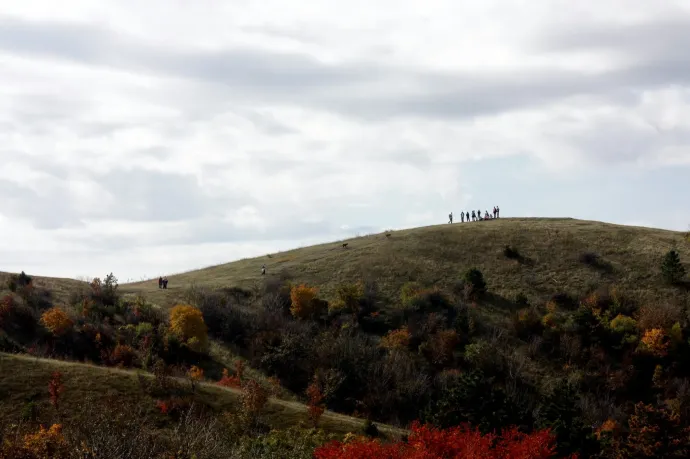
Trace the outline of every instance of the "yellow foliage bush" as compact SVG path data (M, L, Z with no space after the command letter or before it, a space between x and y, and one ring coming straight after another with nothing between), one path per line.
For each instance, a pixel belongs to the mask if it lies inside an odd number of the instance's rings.
M304 319L313 316L316 311L317 305L317 289L313 287L309 287L305 285L292 286L290 294L291 298L291 304L290 311L293 317Z
M46 310L41 317L41 323L56 336L60 336L67 332L73 325L73 323L66 312L61 308L57 307Z
M411 335L407 327L402 329L389 331L381 340L379 345L384 348L392 350L393 349L404 349L408 347Z
M336 293L338 297L334 305L334 309L344 309L356 315L359 312L360 302L364 293L363 285L359 283L354 284L346 284L338 286Z
M203 351L207 349L208 345L208 339L207 328L200 310L190 305L178 305L172 309L170 317L170 330L193 349L199 351Z

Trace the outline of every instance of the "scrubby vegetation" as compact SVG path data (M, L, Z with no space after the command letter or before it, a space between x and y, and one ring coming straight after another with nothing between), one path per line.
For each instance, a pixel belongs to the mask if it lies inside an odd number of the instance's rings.
M690 452L690 299L684 280L684 263L678 251L657 253L656 273L631 289L613 277L618 270L594 251L580 251L573 255L574 262L598 273L599 282L578 290L556 291L540 302L529 289L507 298L494 290L503 280L487 275L480 264L468 263L455 269L457 277L453 282L426 282L424 277L404 282L392 297L388 280L363 271L359 278L350 278L323 293L322 286L295 280L289 271L266 275L255 287L212 288L192 286L180 292L177 304L169 310L155 306L142 296L121 295L115 276L93 281L86 292L75 293L65 304L35 300L31 279L24 274L12 278L0 304L0 348L6 351L90 362L108 367L135 368L155 375L139 383L152 417L141 416L139 447L160 453L179 449L182 457L240 457L248 451L260 458L266 442L291 457L570 457L686 457ZM9 431L11 448L30 451L38 437L71 451L86 440L77 420L58 417L80 408L59 402L66 380L52 378L48 388L52 416L36 414L36 405L27 405L25 419L41 420ZM304 403L302 429L290 431L291 442L261 419L268 403L286 390ZM230 414L198 404L198 397L208 383L237 393L238 402ZM368 421L345 439L321 430L326 412L338 412ZM530 253L529 264L520 246L496 243L496 258L525 270L538 269L539 257ZM406 439L372 439L385 424L412 429ZM184 433L187 428L223 446L209 452ZM234 362L221 361L211 351L213 343L231 350L237 356ZM637 293L643 288L667 292L653 300Z

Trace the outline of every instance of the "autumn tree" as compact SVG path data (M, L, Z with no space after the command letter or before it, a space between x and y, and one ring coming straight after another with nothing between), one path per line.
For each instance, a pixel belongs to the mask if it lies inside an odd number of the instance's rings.
M195 351L206 351L208 344L208 340L207 327L204 321L202 313L199 309L189 305L177 305L172 309L170 317L170 331L174 334Z
M322 303L317 297L317 289L314 287L309 287L305 285L296 285L291 288L290 297L291 295L291 304L290 311L293 317L301 319L313 318L322 312Z
M643 336L640 341L640 345L638 346L638 350L651 354L658 357L663 357L667 355L669 343L666 335L662 329L658 328L654 328L645 331Z
M65 311L59 307L54 307L47 310L41 315L41 323L52 333L56 336L61 336L71 329L73 322Z

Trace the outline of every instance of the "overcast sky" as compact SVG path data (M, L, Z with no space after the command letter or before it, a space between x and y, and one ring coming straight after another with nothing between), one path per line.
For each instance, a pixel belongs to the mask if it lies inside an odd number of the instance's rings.
M362 233L446 222L447 212L501 207L503 216L570 217L687 230L690 219L690 1L608 0L478 0L374 1L124 0L4 1L0 7L0 270L73 277L115 273L121 280L151 277Z

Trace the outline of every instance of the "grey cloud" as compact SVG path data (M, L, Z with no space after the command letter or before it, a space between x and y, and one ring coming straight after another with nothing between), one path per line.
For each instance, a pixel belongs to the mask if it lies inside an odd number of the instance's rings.
M77 211L70 204L70 199L64 189L59 188L51 190L51 194L41 195L30 189L0 178L0 195L2 199L2 205L0 209L0 213L13 217L30 219L37 229L55 229L82 224Z
M652 56L644 56L626 68L598 75L583 75L577 72L558 71L502 74L425 73L412 69L360 63L353 63L330 66L304 55L244 49L236 49L212 53L179 51L142 44L105 30L67 24L30 22L10 18L0 19L0 48L16 53L33 53L97 65L103 65L173 77L187 78L214 84L213 97L225 100L243 98L299 103L336 111L365 119L375 119L409 115L443 118L460 118L536 106L572 96L585 95L632 100L637 89L675 83L682 84L690 82L690 60L678 59L680 51L667 52L662 46L651 47L658 53ZM366 84L402 80L416 84L424 90L422 94L389 94L366 90ZM614 34L616 44L625 42L625 32L620 36Z
M177 221L197 218L219 210L220 201L206 195L193 176L138 169L123 170L119 169L97 177L97 181L102 187L116 198L117 206L109 211L110 218L119 218L138 221ZM223 200L226 206L232 206L248 202L248 197L228 197Z
M0 179L0 195L4 200L0 212L11 216L30 219L39 229L54 229L79 225L86 219L96 220L104 218L134 221L173 222L220 215L222 211L254 203L254 199L246 195L225 195L221 197L207 195L193 176L181 174L135 169L126 170L116 169L104 174L91 176L108 194L114 197L114 207L105 209L92 209L79 207L67 191L66 185L75 170L50 162L29 161L33 169L46 172L57 179L52 185L50 194L42 195L9 181Z

